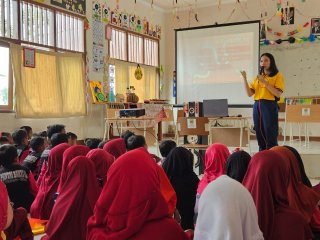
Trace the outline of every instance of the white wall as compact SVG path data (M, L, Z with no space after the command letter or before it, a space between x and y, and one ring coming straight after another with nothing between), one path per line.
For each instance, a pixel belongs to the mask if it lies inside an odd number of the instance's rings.
M54 123L66 124L66 131L71 131L77 134L79 139L83 139L89 137L102 137L104 130L104 117L105 113L104 109L104 105L95 105L91 103L91 92L89 96L90 101L87 108L88 115L83 117L65 118L43 119L27 119L23 118L17 119L14 113L0 113L0 131L7 131L11 132L15 129L23 125L30 125L35 132L46 130L47 126ZM120 2L120 11L124 10L129 13L134 13L142 18L146 17L150 21L154 24L161 25L164 29L164 18L165 16L163 12L156 8L152 10L150 5L140 1L139 0L135 6L134 1L125 0ZM103 73L97 73L92 71L92 31L91 28L86 31L86 47L89 60L89 79L102 81L103 77ZM162 38L160 42L160 63L164 62L166 52L165 51L164 41L165 33L166 32L162 31ZM87 0L87 12L86 16L92 25L92 1ZM116 5L116 1L108 1L109 6L114 9ZM105 42L105 53L107 53L107 42ZM49 4L49 1L45 2ZM100 1L102 3L106 2Z

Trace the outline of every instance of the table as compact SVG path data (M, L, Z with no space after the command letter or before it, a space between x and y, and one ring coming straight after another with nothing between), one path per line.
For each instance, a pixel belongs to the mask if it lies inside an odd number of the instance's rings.
M209 118L210 135L212 133L211 139L211 143L219 142L230 146L241 147L239 148L246 147L244 143L248 143L249 152L251 152L250 143L250 134L248 128L248 117L217 117L213 118ZM234 138L235 138L234 134L239 134L239 141L235 142ZM245 135L245 131L248 133Z
M110 124L115 124L119 130L120 134L122 133L124 129L132 129L143 128L144 136L146 139L146 134L147 128L151 126L150 125L146 123L150 123L150 121L155 121L155 117L149 117L141 116L143 117L134 118L136 117L121 118L119 117L105 118L105 123L104 140L109 139L110 139L110 134L109 136L110 128ZM154 124L155 129L156 127L156 132L158 132L158 124ZM132 124L130 127L130 122L132 122ZM142 123L142 126L139 124Z

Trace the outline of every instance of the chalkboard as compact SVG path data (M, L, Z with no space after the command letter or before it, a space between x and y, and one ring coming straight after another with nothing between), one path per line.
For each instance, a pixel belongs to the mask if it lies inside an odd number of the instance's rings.
M274 55L279 71L283 74L285 82L285 90L283 95L284 97L295 96L320 96L320 42L309 43L311 42L307 42L305 43L298 43L292 44L284 43L277 45L261 46L260 50L261 54L267 52L268 52Z

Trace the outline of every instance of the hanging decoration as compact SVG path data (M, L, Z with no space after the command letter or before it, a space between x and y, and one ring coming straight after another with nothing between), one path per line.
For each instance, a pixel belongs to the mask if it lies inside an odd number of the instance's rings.
M118 8L112 9L105 4L102 5L98 4L94 4L92 8L96 10L93 14L93 19L99 19L108 24L116 26L121 28L128 29L132 31L150 36L156 38L161 39L161 26L159 25L152 24L146 17L142 18L134 14L129 14L125 11L120 11ZM118 5L120 0L117 0Z
M293 30L288 32L286 35L289 36L293 36L298 33L302 32L303 28L307 28L309 26L309 22L306 22L306 23L301 26L300 26ZM272 34L280 37L284 35L283 32L281 32L273 31L273 29L267 26L267 31Z
M84 22L84 29L87 30L90 28L89 21L87 18L88 17L85 17Z
M281 44L286 41L290 43L290 44L299 43L310 42L312 43L318 41L320 42L320 36L319 36L312 34L308 37L304 37L298 38L300 37L294 37L292 36L287 39L279 39L275 41L273 41L266 39L262 42L261 41L261 45L277 45Z

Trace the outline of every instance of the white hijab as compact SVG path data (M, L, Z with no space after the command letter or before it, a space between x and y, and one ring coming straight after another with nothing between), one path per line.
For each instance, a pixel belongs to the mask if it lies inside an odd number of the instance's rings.
M263 235L259 228L258 223L257 211L251 195L244 186L238 182L225 175L224 174L209 184L201 195L199 203L199 211L196 226L194 240L264 240Z

